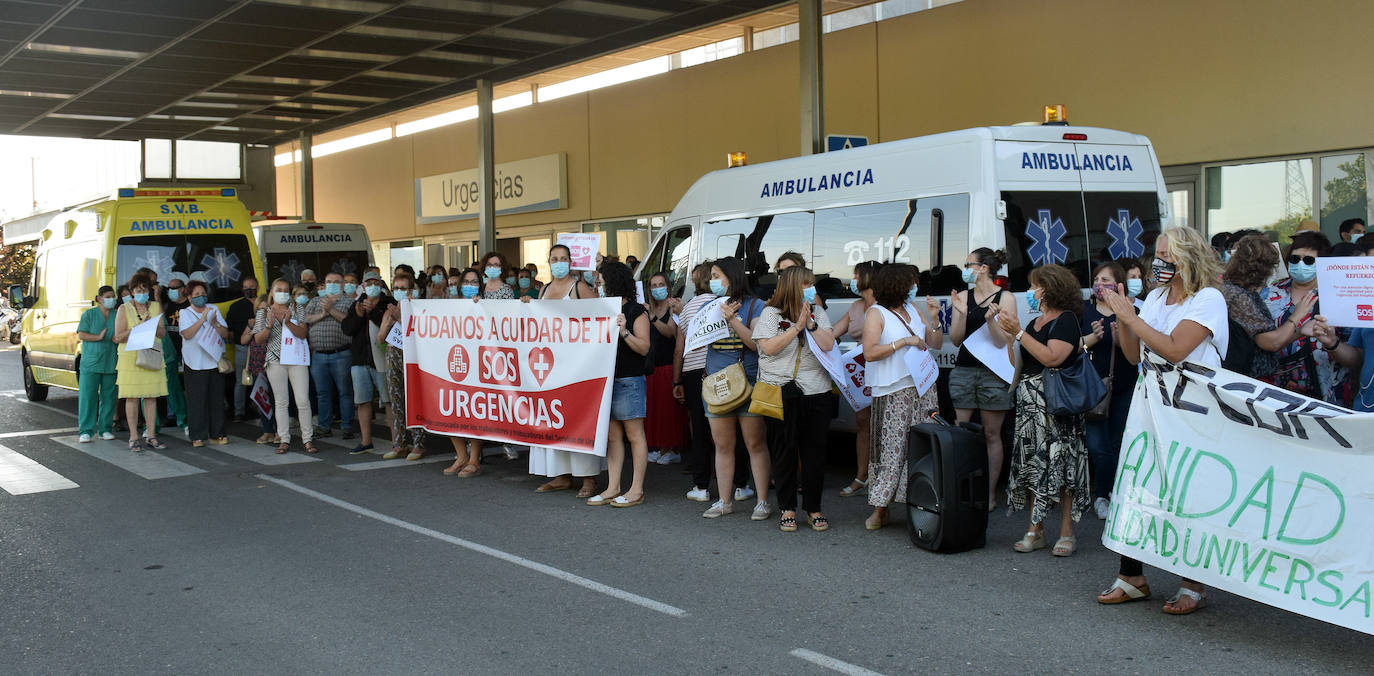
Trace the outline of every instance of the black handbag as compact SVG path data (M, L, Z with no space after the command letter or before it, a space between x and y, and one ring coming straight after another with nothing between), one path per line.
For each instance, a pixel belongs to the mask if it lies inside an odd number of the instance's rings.
M1045 368L1043 383L1048 414L1059 416L1082 415L1098 406L1104 399L1109 391L1081 348L1081 336L1079 340L1078 358L1071 365L1060 368Z
M1110 414L1110 408L1114 386L1114 373L1116 360L1115 353L1118 347L1114 343L1107 356L1110 361L1109 374L1101 379L1107 393L1098 404L1085 413L1086 420L1100 421L1108 418ZM1091 360L1091 354L1085 348L1082 352Z

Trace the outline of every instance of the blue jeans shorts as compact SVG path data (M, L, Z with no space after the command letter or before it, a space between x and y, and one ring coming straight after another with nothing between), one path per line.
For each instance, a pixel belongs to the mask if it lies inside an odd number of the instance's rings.
M383 404L389 403L389 396L380 371L372 367L357 365L353 365L350 370L353 387L354 403L358 405L371 403L374 396L378 396Z
M611 418L620 421L646 418L646 408L647 392L646 379L643 375L634 377L616 378L613 382L613 386L611 406Z

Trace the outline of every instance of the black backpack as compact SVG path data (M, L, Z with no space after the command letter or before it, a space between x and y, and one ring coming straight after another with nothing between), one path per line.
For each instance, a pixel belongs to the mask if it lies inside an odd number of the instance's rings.
M1228 330L1229 334L1228 349L1222 360L1222 368L1251 377L1257 349L1256 343L1248 331L1234 320L1228 318Z

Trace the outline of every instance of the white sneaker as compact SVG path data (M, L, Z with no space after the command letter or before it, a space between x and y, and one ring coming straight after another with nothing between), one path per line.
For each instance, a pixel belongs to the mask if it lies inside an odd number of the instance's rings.
M693 489L687 492L686 497L690 500L700 502L710 502L710 493L708 489L694 487Z
M657 462L658 464L663 465L677 464L681 462L681 458L680 454L671 452L661 454Z
M752 488L746 486L741 488L735 488L734 495L734 500L739 501L755 498L756 494Z
M115 440L115 435L110 432L105 432L100 435L102 440Z
M661 452L657 450L648 451L647 458L648 463L653 464L657 464L662 456Z
M1109 499L1099 497L1094 502L1093 507L1098 518L1104 520L1108 517L1110 504Z
M751 520L758 521L766 520L771 517L772 512L770 504L760 500L757 503L751 515Z
M92 440L92 436L89 434L81 434L78 438L79 443L90 443Z
M733 513L733 504L727 504L719 500L714 503L701 515L705 518L717 518L724 515Z

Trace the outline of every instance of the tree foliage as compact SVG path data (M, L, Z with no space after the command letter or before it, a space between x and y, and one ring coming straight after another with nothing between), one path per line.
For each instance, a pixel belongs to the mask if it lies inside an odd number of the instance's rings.
M34 246L30 244L4 245L3 232L0 230L0 284L7 288L12 284L26 285L31 277L36 252ZM27 290L26 293L33 293L33 290Z

